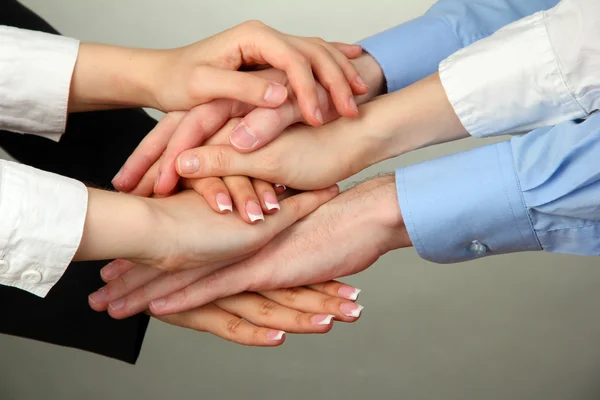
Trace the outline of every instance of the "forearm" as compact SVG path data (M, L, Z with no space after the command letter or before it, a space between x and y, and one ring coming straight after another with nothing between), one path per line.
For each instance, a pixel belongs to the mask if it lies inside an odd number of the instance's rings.
M81 242L74 257L74 261L91 260L101 260L117 258L130 259L142 258L143 251L154 246L152 233L161 227L151 225L152 213L148 204L149 200L134 196L90 188L88 192L88 205Z
M77 112L107 109L135 107L151 107L155 105L151 84L156 81L167 52L163 50L140 49L98 44L81 43L71 83L68 108L68 112Z

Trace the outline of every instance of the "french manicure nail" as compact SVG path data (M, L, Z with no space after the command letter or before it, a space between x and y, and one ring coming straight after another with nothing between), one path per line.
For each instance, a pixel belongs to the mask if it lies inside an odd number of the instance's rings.
M233 210L232 206L233 208L232 202L230 198L227 194L223 193L218 193L216 196L216 200L218 207L220 211L224 211L226 210L230 212L234 211Z
M261 208L257 203L253 201L250 201L246 203L246 212L251 222L254 222L259 220L264 221L264 216Z
M272 330L267 333L267 338L272 341L280 341L283 337L285 334L285 332L284 331Z
M246 124L240 122L233 130L230 135L230 142L235 146L239 148L246 149L250 149L258 142L256 137L247 126Z
M280 210L280 206L279 202L277 198L274 194L270 192L266 192L264 195L264 200L268 210L272 210L275 209Z
M361 77L362 76L357 76L356 81L358 84L367 88L368 88L368 86Z
M115 301L110 303L109 306L112 310L118 310L122 308L123 308L125 302L124 299L119 299Z
M281 184L274 184L274 187L277 188L283 188L284 192L287 188L285 185Z
M361 289L356 288L348 286L342 286L338 291L338 295L343 298L345 298L353 301L357 300L359 293L360 295Z
M361 305L353 303L344 303L340 305L340 311L345 315L349 317L353 317L355 318L359 317L364 307Z
M318 314L320 315L316 315L311 318L311 322L316 325L329 325L334 317L336 317L334 315L330 315Z
M200 161L198 157L192 154L179 158L178 163L180 172L185 174L189 174L194 173L198 171L200 166Z
M88 298L95 304L102 304L106 302L107 298L107 296L104 288L102 288L97 291L91 294Z
M350 106L354 111L358 112L358 107L355 101L353 96L350 96L349 100L349 104Z
M324 122L323 115L321 111L320 107L317 107L315 111L315 117L320 124L322 125Z
M150 304L150 306L156 310L159 310L165 307L166 305L166 300L164 299L155 299L157 300L153 300Z
M288 93L287 89L282 85L270 83L268 86L264 96L264 100L270 105L275 106L279 106L284 102L287 97Z

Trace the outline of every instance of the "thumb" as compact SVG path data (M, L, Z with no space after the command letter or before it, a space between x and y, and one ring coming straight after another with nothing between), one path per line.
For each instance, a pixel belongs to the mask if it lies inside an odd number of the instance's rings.
M200 76L198 84L193 86L200 88L196 96L201 103L221 98L231 99L261 107L275 107L279 106L287 99L288 91L285 86L264 78L257 74L253 74L246 72L234 71L211 67L201 67L203 72L198 75Z
M217 177L237 175L248 176L269 181L274 177L267 176L272 168L266 168L257 156L258 153L243 154L239 153L229 145L204 146L182 152L177 158L176 168L179 175L185 178L194 178Z

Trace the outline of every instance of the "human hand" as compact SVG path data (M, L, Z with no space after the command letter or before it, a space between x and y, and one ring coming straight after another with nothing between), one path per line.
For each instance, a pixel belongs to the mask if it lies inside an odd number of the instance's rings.
M398 205L393 177L373 179L343 193L280 234L250 258L225 268L208 270L196 269L164 275L140 267L120 271L118 267L110 266L102 272L110 275L112 280L105 290L114 309L110 315L121 318L132 315L144 309L150 302L150 310L157 315L165 315L196 307L222 297L245 291L256 291L290 287L315 283L360 272L372 264L383 254L392 249L411 246Z
M291 90L287 76L284 72L272 68L252 73L287 86L291 91L286 101L276 109L260 108L239 101L220 99L193 108L189 113L173 112L164 117L155 128L145 138L131 155L113 180L114 187L120 191L129 192L136 189L149 174L156 193L164 195L173 190L179 178L175 168L176 158L181 152L203 144L231 144L237 151L248 152L257 150L277 137L286 127L299 122L307 123L303 117L297 100ZM356 103L363 104L382 92L384 83L383 72L373 57L365 53L352 61L362 76L366 77L369 90L367 94L356 97ZM318 96L325 124L339 117L329 94L321 85L317 83ZM213 140L213 136L230 118L244 117L231 132L221 130L219 140ZM152 174L147 173L158 163Z

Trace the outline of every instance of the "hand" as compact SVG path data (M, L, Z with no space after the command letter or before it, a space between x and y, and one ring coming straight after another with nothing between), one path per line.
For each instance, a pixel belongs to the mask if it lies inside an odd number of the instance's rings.
M193 191L189 190L164 198L150 199L90 189L88 209L81 242L74 260L91 260L120 258L139 262L146 265L155 265L167 270L182 269L203 266L222 266L247 257L270 241L277 234L338 194L337 185L326 190L302 193L282 201L282 210L258 225L248 225L235 214L221 215L213 212L202 197Z
M259 293L243 293L218 300L208 305L176 314L156 318L166 323L204 332L209 332L224 339L248 346L278 346L284 343L286 333L325 333L331 331L333 319L344 322L356 322L362 307L354 303L360 290L337 282L332 281L310 287L270 291ZM90 296L90 306L97 311L106 311L108 307L108 291L99 291ZM357 317L346 317L339 310L356 310ZM134 267L133 263L119 261L115 265ZM110 308L108 312L118 314L118 310ZM111 282L103 274L103 278L107 283Z
M114 309L110 314L121 319L145 309L151 301L150 310L157 315L165 315L196 307L219 298L248 290L253 291L268 290L310 284L357 273L370 266L383 254L390 250L411 245L398 205L393 176L373 179L343 193L280 234L249 259L219 270L210 271L195 269L167 275L159 275L142 267L125 270L110 266L102 274L111 274L112 281L103 289Z
M145 138L135 150L115 177L112 183L117 190L127 192L134 190L148 171L162 157L156 171L160 173L160 180L156 179L159 175L153 174L151 181L157 194L166 194L173 190L179 177L175 169L176 158L181 152L203 144L231 144L237 151L248 152L257 150L277 137L287 127L298 122L306 123L303 117L296 98L290 90L287 100L279 107L274 109L258 108L242 102L224 99L216 100L196 107L188 113L178 112L167 114ZM365 53L352 61L362 76L366 77L369 88L368 94L356 97L356 103L361 104L365 103L382 92L384 81L381 69L373 57ZM339 117L328 92L317 82L317 90L325 124ZM286 74L273 68L253 73L275 82L289 87L289 81ZM230 119L237 117L244 117L228 135L221 134L221 140L213 141L211 136Z
M303 38L281 33L257 21L250 21L191 45L171 50L153 50L131 49L85 43L81 47L74 72L68 111L83 111L115 105L152 107L163 111L186 110L217 98L229 98L264 107L277 107L285 101L287 94L285 87L270 82L266 79L237 71L241 66L270 65L287 73L292 88L298 97L301 109L307 121L314 125L321 125L323 121L318 102L314 76L331 92L337 108L342 115L355 116L356 111L350 102L353 93L361 94L367 91L357 72L347 57L358 57L361 52L360 46L328 43L318 38Z

